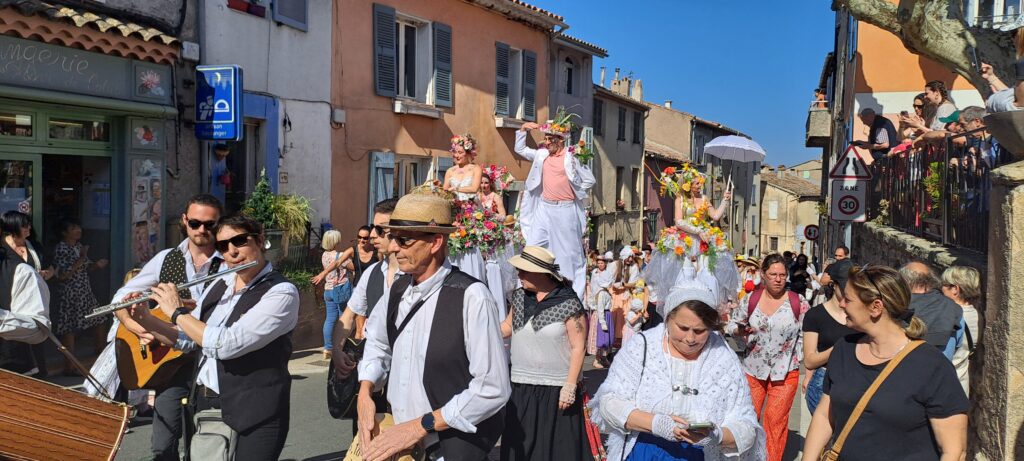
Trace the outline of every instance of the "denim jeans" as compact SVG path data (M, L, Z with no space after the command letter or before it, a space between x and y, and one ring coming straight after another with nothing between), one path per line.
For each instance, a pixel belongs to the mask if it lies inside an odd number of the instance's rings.
M805 397L809 412L813 415L815 410L818 405L823 394L823 382L826 370L825 366L814 370L807 387Z
M339 285L330 290L325 290L324 297L326 304L326 316L323 328L324 344L324 349L330 351L332 348L332 335L335 324L340 317L341 311L351 297L352 291L352 287L350 282L346 281L343 285Z

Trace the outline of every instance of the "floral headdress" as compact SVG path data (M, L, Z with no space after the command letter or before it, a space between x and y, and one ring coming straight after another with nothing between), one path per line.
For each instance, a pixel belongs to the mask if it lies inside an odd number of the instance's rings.
M667 194L671 197L676 196L681 190L688 193L702 188L706 179L702 174L688 162L682 165L678 168L674 167L667 167L663 171L659 181L662 185L659 194L663 196Z
M558 136L564 138L568 137L573 125L571 121L572 116L579 117L579 115L567 111L563 106L559 106L557 109L553 120L549 120L544 124L540 126L540 129L544 134Z
M450 152L454 152L457 147L462 147L468 156L474 157L477 152L477 144L475 140L469 133L462 135L456 135L451 138L451 143Z
M511 184L515 179L508 171L506 167L491 164L483 169L483 173L490 181L492 191L499 194L503 194L511 185Z

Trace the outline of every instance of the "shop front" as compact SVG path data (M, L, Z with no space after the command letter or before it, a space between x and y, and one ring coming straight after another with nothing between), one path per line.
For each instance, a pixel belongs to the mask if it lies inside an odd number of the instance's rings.
M173 47L164 41L154 43L135 37L51 22L47 30L65 28L100 42L123 42L135 51L114 55L68 47L53 39L49 43L0 34L0 213L14 209L31 215L34 237L45 260L53 262L59 242L73 240L76 233L64 232L75 224L81 227L80 243L88 248L89 260L109 259L109 269L92 273L92 289L99 300L109 299L126 270L148 260L157 251L165 247L165 217L163 213L166 151L175 146L176 128L173 101ZM46 20L39 17L26 17L31 24Z

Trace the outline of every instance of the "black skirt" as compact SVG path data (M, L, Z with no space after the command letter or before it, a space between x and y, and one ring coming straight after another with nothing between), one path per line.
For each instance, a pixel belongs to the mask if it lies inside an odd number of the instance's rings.
M583 460L585 452L589 457L588 439L585 432L581 389L577 388L575 403L565 410L559 410L558 404L561 387L512 383L511 395L506 407L506 418L505 427L501 440L501 461Z

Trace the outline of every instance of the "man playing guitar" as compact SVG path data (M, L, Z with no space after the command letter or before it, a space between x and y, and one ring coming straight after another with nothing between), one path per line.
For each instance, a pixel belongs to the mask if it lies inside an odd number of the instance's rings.
M217 272L224 258L215 250L215 240L212 232L214 225L221 219L222 205L217 198L209 194L199 194L190 198L181 217L181 225L187 237L177 247L163 250L147 262L139 274L114 294L113 302L119 302L130 296L152 288L160 283L173 283L178 284ZM187 396L194 367L183 365L170 380L168 386L158 391L155 402L151 444L154 460L180 460L178 447L182 432L182 410L181 399ZM124 309L116 312L117 319L130 331L140 338L142 344L152 342L155 338L130 317L128 310ZM188 288L191 300L199 299L205 284ZM119 326L115 323L107 340L112 342Z

